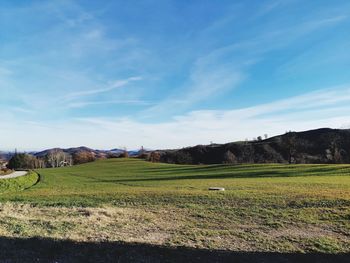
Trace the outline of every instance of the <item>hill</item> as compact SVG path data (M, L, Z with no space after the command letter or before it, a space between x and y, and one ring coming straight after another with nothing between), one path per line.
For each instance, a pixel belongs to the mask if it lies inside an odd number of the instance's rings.
M68 154L73 155L81 153L88 153L95 157L97 159L103 159L108 157L109 156L116 156L123 153L126 150L120 149L103 150L93 149L83 146L80 147L74 147L65 149L59 148L54 148L45 150L40 152L36 152L32 153L34 156L39 157L44 157L53 152L62 152ZM138 151L137 151L131 150L133 151L128 151L130 157L138 154Z
M300 164L317 163L350 163L350 130L332 129L325 128L301 132L290 132L264 140L237 142L224 144L202 145L175 150L165 150L157 151L159 161L168 163L185 164L213 164L226 163L230 164L241 163L296 163Z

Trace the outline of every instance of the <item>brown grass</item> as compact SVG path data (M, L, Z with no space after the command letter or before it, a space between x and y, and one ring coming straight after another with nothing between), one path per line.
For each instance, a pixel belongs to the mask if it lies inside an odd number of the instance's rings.
M297 225L289 224L283 227L267 226L262 226L258 219L244 222L220 218L213 215L208 218L203 218L198 214L187 208L177 208L167 207L162 209L104 206L99 208L55 207L37 207L26 204L12 203L8 202L0 205L0 235L6 237L18 237L22 238L41 237L63 240L69 240L81 242L111 242L118 241L156 245L181 246L199 248L222 249L234 251L283 251L298 252L308 250L308 246L312 246L312 242L320 240L333 249L346 250L346 246L350 245L348 233L341 233L328 229L326 225L313 225L301 224ZM219 220L223 220L220 225Z

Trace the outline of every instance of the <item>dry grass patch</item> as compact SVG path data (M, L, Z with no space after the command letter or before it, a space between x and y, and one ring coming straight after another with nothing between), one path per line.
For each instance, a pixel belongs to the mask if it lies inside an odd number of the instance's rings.
M76 241L115 241L138 242L157 244L164 244L171 236L171 231L176 231L179 226L178 222L170 217L167 217L165 211L146 211L142 209L134 208L100 207L102 208L82 208L72 207L68 208L62 207L36 207L28 204L10 203L8 202L0 205L0 233L2 236L15 237L34 237L38 236L47 237L58 239L68 239Z

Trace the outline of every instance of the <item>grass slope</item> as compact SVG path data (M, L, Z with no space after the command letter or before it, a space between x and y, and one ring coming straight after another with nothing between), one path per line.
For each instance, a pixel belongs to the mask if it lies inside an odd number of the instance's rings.
M156 164L134 159L111 159L67 168L38 170L41 176L40 183L25 191L1 195L0 235L12 237L27 237L40 236L81 241L117 241L136 242L165 245L243 251L314 252L331 253L350 252L350 165L241 165L233 166L217 165L201 166ZM208 192L210 186L226 187L226 192Z
M20 191L27 189L36 184L39 178L37 173L36 173L32 171L25 176L18 177L9 179L0 179L0 194L7 193L5 194L10 194L11 192L17 194L19 190Z

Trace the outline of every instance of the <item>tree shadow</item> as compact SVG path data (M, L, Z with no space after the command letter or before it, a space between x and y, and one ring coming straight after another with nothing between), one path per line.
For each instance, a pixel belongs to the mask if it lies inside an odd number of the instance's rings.
M319 165L315 165L311 164L307 165L302 164L298 165L280 164L266 164L235 164L229 165L225 164L215 165L193 165L189 167L166 167L148 168L143 171L143 173L149 173L153 174L158 173L174 173L179 172L184 173L188 172L190 173L198 171L219 171L226 170L249 173L251 171L256 171L256 170L269 172L270 171L282 171L285 173L292 171L298 170L298 168L302 168L302 173L313 172L317 172L323 174L330 172L341 171L348 172L350 171L350 167L339 166L337 167L333 166L328 168L326 164Z
M56 262L60 263L73 262L160 262L242 262L250 263L257 262L283 262L287 263L294 262L317 262L321 263L336 262L342 263L349 262L350 257L350 253L340 254L306 253L291 253L257 252L239 252L197 249L181 247L174 248L136 243L112 242L104 242L100 243L90 242L76 242L65 240L58 240L43 238L32 238L28 239L0 237L0 262Z

